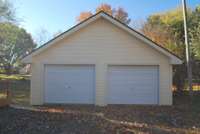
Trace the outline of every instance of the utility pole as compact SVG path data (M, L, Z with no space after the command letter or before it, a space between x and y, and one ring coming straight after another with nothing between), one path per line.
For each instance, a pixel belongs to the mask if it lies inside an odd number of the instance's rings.
M187 72L188 80L189 88L189 92L191 97L193 96L192 83L192 73L191 58L190 51L190 47L188 39L188 35L187 20L187 11L186 0L182 0L183 12L184 28L185 38L186 52L186 56Z

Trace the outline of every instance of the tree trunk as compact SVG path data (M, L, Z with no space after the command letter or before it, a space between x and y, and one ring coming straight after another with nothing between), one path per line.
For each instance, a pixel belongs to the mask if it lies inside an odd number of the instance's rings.
M10 93L11 89L11 82L9 78L6 80L7 85L6 83L7 87L6 85L6 93L7 99L10 99L11 91ZM6 73L9 77L12 73L12 68L11 64L8 64L4 66L4 68L6 72Z

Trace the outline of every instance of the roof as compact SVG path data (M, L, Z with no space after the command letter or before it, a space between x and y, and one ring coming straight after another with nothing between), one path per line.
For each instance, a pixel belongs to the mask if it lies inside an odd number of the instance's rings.
M141 33L137 31L125 24L121 22L115 18L108 14L102 11L101 11L96 14L83 21L66 31L52 39L48 41L48 42L34 50L30 53L22 58L22 62L27 63L31 63L32 59L32 57L40 53L54 44L60 40L68 36L86 26L98 19L102 17L103 18L109 21L113 24L129 33L134 36L138 38L143 41L151 47L155 49L165 55L170 58L171 65L172 64L182 64L182 60L176 55L160 45L150 39Z

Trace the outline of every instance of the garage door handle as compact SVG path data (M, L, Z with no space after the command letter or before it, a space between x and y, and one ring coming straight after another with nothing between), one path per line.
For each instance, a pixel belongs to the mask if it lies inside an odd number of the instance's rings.
M70 86L65 86L66 89L70 89L72 87Z

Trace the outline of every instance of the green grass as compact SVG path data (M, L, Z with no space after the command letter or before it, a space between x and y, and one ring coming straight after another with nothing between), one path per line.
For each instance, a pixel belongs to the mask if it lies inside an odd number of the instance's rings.
M10 87L9 90L11 94L12 102L13 104L24 105L29 105L30 87L30 80L24 79L24 76L23 79L19 79L19 77L17 76L13 77L6 78L10 80L9 83L10 83L9 86ZM7 83L6 85L5 80L0 80L0 98L4 98L6 97Z
M178 92L174 92L173 95L173 104L177 107L182 109L186 109L192 113L190 114L195 113L200 113L200 92L199 90L197 91L193 91L193 94L192 99L189 95L189 91Z
M26 75L14 74L12 75L0 74L0 80L24 80L29 79L30 75Z
M29 101L30 95L30 91L28 90L24 90L26 89L22 90L24 89L20 90L11 90L12 99L12 103L14 104L21 105L30 105Z
M6 98L6 93L4 92L0 92L0 100L2 98Z
M11 98L12 104L20 105L25 106L31 105L30 104L29 102L30 94L29 90L11 90ZM5 92L0 92L0 98L6 98L6 96Z

